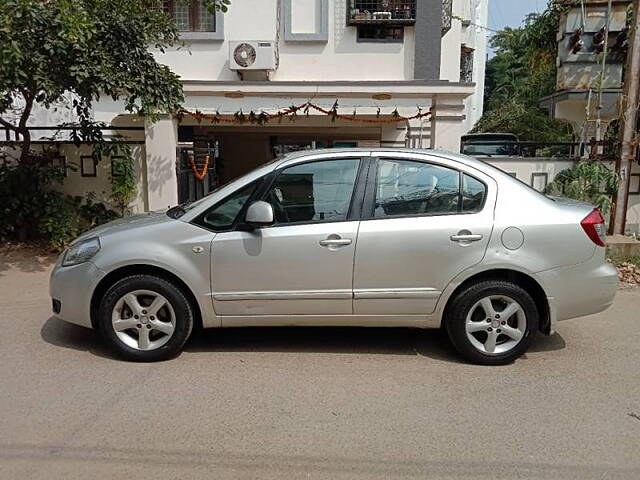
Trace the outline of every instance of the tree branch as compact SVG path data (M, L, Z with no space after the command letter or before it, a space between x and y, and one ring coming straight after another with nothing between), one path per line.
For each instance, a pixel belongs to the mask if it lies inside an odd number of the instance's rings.
M31 143L31 136L27 126L27 122L30 116L35 98L35 94L23 92L25 99L25 106L22 112L18 127L17 132L23 135L20 161L24 162L28 160Z
M25 130L27 122L32 110L33 104L35 98L35 94L30 94L25 92L23 94L25 98L25 106L20 119L18 127L21 130Z
M0 125L2 125L6 128L16 131L17 131L18 128L9 122L0 117Z

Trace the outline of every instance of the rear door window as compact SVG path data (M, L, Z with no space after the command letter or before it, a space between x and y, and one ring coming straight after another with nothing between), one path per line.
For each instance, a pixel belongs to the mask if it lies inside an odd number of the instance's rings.
M463 173L462 198L462 207L461 211L465 213L471 213L480 211L484 203L487 193L485 184L475 178Z
M438 214L458 213L459 207L460 187L459 183L460 175L457 170L424 162L406 160L386 159L379 159L377 168L375 192L374 218L381 218L399 216L431 215Z

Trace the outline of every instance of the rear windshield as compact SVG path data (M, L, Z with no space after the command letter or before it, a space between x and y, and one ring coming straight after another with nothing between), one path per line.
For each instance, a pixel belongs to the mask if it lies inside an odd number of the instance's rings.
M467 143L463 144L461 153L468 155L474 156L478 155L483 156L512 156L517 155L517 145L513 143L483 143L479 142L477 143Z
M553 197L547 195L543 192L541 192L534 188L530 185L519 179L513 176L501 169L487 162L482 161L484 164L490 167L490 168L504 177L506 177L526 187L530 190L541 196L550 200L555 201Z

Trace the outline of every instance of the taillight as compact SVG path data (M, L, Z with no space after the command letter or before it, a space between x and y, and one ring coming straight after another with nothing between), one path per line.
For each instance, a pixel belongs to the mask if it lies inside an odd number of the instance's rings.
M606 247L606 233L605 220L598 209L594 209L581 221L581 225L589 238L597 245L602 247Z

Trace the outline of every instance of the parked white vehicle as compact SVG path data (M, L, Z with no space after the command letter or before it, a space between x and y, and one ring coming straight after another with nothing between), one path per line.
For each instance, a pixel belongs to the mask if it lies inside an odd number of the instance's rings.
M617 270L605 261L604 219L588 204L545 196L492 166L466 156L421 150L345 149L302 152L269 163L194 203L112 222L80 236L60 257L50 279L54 313L64 320L100 330L107 344L126 359L141 361L163 360L179 353L195 327L278 326L295 325L445 327L456 349L469 361L484 364L505 364L525 352L537 332L552 333L557 321L600 312L612 304L617 286Z

